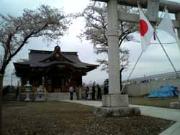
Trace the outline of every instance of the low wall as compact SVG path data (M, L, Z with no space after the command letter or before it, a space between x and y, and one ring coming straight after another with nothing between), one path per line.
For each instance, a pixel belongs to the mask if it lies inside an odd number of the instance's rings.
M50 93L46 93L45 98L47 99L45 100L52 101L56 101L65 100L69 100L70 98L70 96L68 92L54 92ZM22 101L24 101L26 97L26 92L21 92L20 97L19 95L19 100ZM36 95L32 93L31 92L30 97L31 101L35 101ZM76 94L77 93L74 93L73 98L73 99L77 99Z
M47 100L51 101L55 101L64 100L70 99L70 96L68 92L59 92L61 93L57 92L52 92L54 93L48 93L47 96ZM74 92L73 99L76 99L76 96Z
M127 92L129 96L142 96L147 94L154 89L158 88L163 85L170 84L179 88L180 90L180 78L176 79L172 79L164 80L153 80L149 82L143 83L130 84L125 87L125 91Z

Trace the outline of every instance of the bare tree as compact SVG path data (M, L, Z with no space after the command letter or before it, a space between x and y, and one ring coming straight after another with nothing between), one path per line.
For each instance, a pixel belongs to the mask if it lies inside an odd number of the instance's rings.
M22 16L16 17L15 17L8 15L1 15L0 13L0 45L3 49L3 53L1 53L2 60L2 64L0 68L0 75L1 73L3 77L4 76L6 67L15 55L21 50L24 45L28 44L29 39L33 37L40 37L42 36L50 40L56 40L62 36L67 29L69 25L70 22L64 14L64 13L60 11L57 9L53 9L48 6L42 5L41 7L36 10L31 10L25 9L23 12Z
M107 55L108 47L107 28L107 11L106 4L96 2L91 4L84 10L83 15L86 21L86 24L85 29L83 33L81 33L80 37L84 37L88 40L90 40L93 44L97 54L100 53L106 53ZM129 61L128 63L129 51L126 49L121 47L122 42L126 40L127 41L131 40L132 38L133 37L128 35L133 32L137 29L137 26L134 24L121 21L119 27L119 45L120 61L120 65L121 69L119 69L120 75L120 85L122 89L122 71L127 68ZM108 70L108 60L106 59L100 59L96 60L102 65L102 70ZM124 12L133 12L133 10L131 7L123 6L119 6L118 9Z
M81 33L80 38L84 37L87 39L85 40L89 40L93 43L95 50L95 51L97 54L102 53L107 53L108 49L107 34L107 11L106 4L104 4L96 2L97 3L92 3L88 6L87 7L82 14L86 21L85 30ZM119 27L119 45L120 59L121 67L126 68L127 68L128 64L129 51L127 49L120 47L123 41L128 41L132 39L132 38L133 37L128 35L134 31L135 31L136 27L134 24L121 21ZM107 59L100 59L96 60L101 64L102 64L102 70L104 70L108 69L107 67L108 61L107 63ZM132 12L130 7L121 6L119 9L124 11L125 12Z

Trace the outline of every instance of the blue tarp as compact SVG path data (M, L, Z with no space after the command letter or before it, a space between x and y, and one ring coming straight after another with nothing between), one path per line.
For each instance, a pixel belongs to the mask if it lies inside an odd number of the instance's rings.
M148 97L152 98L155 97L173 97L178 95L178 92L177 87L176 87L172 85L164 85L166 86L161 86L161 87L157 89L153 89L152 92L149 93Z

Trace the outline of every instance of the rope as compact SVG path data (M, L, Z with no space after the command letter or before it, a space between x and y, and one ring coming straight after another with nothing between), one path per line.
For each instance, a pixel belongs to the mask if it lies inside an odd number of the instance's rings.
M176 74L177 78L178 76L178 74L175 68L175 67L167 53L160 40L156 33L155 34L157 39L163 50L171 65L173 69Z
M143 53L143 51L141 51L141 53L138 58L130 73L127 79L127 83L128 82L131 76L134 71L136 66L140 59ZM122 89L121 90L121 94L123 92L126 85L123 85Z

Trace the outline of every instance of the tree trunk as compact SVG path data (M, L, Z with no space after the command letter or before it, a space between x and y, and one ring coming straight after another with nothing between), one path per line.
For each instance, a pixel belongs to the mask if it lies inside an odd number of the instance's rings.
M0 103L0 116L2 116L2 107L1 109L2 105L2 93L3 83L3 79L4 75L0 74L0 98L1 96ZM1 131L2 127L2 123L0 123L0 135L2 131L2 129ZM2 121L2 117L0 117L0 121Z
M4 75L0 73L0 98L1 96L0 103L2 101L3 91L3 79Z
M120 70L120 89L121 91L123 86L122 85L122 71L124 70L123 66Z
M122 90L122 72L120 72L120 90Z
M1 68L0 73L0 95L2 98L2 92L3 84L3 80L5 72L4 68Z
M3 82L3 76L4 75L0 74L0 95L2 98L2 94Z

